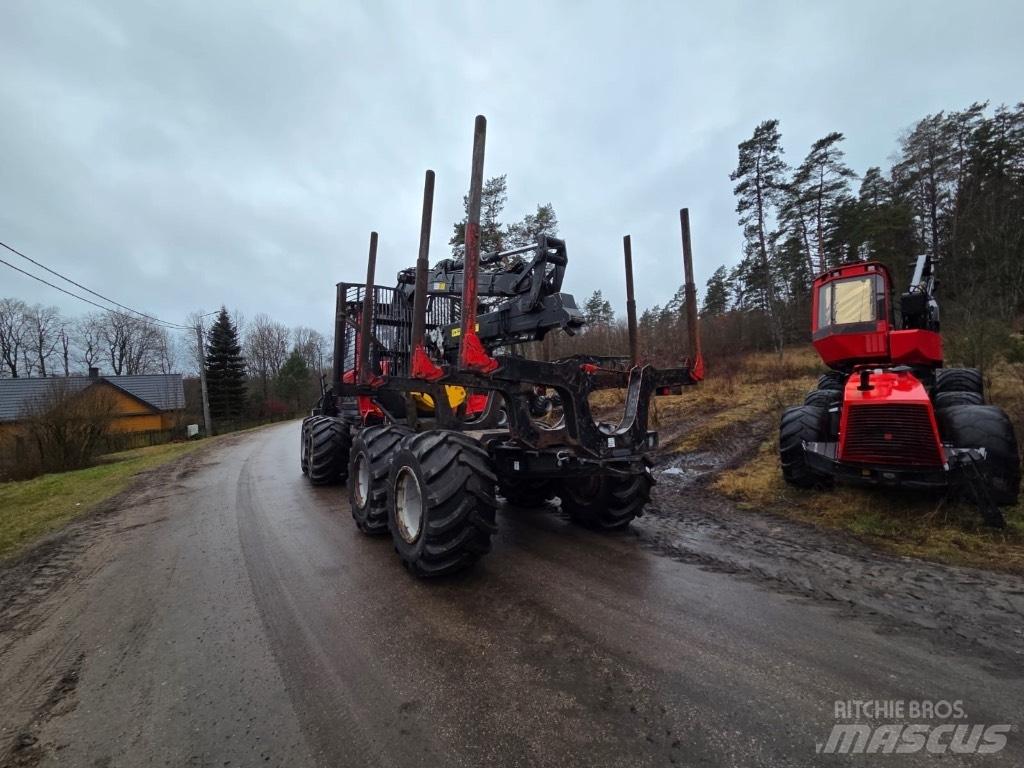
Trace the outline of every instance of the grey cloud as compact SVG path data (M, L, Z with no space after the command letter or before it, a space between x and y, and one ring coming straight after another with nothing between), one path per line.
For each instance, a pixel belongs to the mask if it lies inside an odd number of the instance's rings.
M0 8L0 146L0 238L114 298L179 322L194 307L236 306L249 316L264 311L286 323L328 327L333 281L360 278L369 229L381 231L381 281L414 261L422 172L429 166L439 173L432 253L442 255L468 179L472 118L478 111L489 116L488 172L509 174L508 218L519 217L538 202L553 202L571 251L569 289L583 296L599 286L622 309L621 235L632 233L639 271L637 285L641 306L664 302L681 282L677 209L690 206L700 283L721 263L736 263L740 247L728 174L735 162L735 147L762 118L779 117L790 162L797 162L811 141L832 129L846 132L848 160L858 170L885 161L900 129L927 113L977 100L1019 101L1020 53L1014 34L1024 16L1015 3L954 4L668 3L181 3L20 0ZM0 273L0 294L56 303L72 313L85 309L6 270Z

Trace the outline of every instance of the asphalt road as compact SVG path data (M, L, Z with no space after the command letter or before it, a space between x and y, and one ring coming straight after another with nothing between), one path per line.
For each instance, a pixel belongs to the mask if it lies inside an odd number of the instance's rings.
M298 471L298 423L248 433L162 473L42 555L0 621L0 764L90 766L229 766L728 765L1024 765L1024 735L1017 731L1024 704L1024 670L993 664L991 657L942 646L913 631L880 631L879 621L660 553L635 534L605 536L578 529L563 520L557 511L502 510L493 552L470 573L440 582L416 582L401 569L388 539L369 539L355 530L341 488L311 488ZM836 700L961 700L968 724L1014 724L1006 747L998 755L827 757L814 752L832 730Z

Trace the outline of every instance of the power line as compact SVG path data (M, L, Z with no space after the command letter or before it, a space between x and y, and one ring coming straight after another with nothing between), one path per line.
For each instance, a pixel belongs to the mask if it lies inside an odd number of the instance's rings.
M124 313L105 307L87 298L81 296L41 278L6 261L0 258L0 263L43 284L91 305L106 312L110 312L123 317L130 317ZM182 326L161 321L157 321L164 327L169 327L174 329L191 330L188 326Z
M0 240L0 246L30 262L35 265L96 297L127 311L166 327L183 330L190 330L189 327L163 320L131 308L94 291L35 260L5 243ZM0 260L5 265L42 283L73 297L106 311L112 311L118 314L123 314L102 306L92 301L42 279L3 260Z

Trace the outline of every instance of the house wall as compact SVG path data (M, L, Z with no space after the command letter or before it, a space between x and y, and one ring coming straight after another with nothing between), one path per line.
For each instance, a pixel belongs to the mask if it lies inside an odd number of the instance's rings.
M116 432L137 432L161 430L163 428L161 416L158 412L154 414L137 414L115 417L111 424L111 431Z
M142 403L119 390L103 383L104 388L110 393L114 401L116 415L111 425L112 432L135 432L157 430L162 428L160 412Z

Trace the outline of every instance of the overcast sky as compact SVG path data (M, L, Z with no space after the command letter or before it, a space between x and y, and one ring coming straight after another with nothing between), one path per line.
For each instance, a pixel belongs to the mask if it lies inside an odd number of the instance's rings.
M363 280L369 230L380 231L379 283L415 261L423 171L438 172L431 260L442 257L468 183L474 114L488 116L487 175L508 174L507 221L520 217L540 202L554 204L571 259L565 288L581 299L600 287L620 312L624 303L620 237L632 233L639 306L665 302L682 281L677 209L690 207L699 288L717 265L737 262L740 242L728 173L735 167L736 147L763 118L779 118L788 161L798 163L813 140L835 129L846 133L847 160L859 172L892 156L899 132L927 113L964 106L975 100L1014 103L1024 97L1024 7L1018 2L556 2L190 2L2 0L0 15L0 240L118 301L179 323L194 308L236 307L249 317L262 311L288 324L330 329L334 282ZM54 304L74 315L90 308L0 266L0 295ZM1 258L32 268L6 251Z

